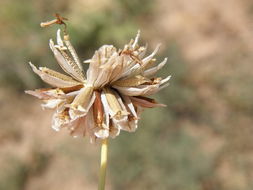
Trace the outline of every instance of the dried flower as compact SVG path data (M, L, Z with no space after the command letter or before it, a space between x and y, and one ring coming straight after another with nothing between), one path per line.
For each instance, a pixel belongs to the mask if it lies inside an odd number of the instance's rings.
M92 58L84 62L89 63L89 67L85 75L81 62L69 40L69 36L65 33L62 40L60 30L57 30L57 45L51 39L49 45L58 63L61 67L68 75L63 74L44 67L36 68L31 62L30 64L34 72L39 75L43 81L53 86L53 88L43 89L39 89L32 91L29 90L25 93L35 96L44 101L43 108L56 109L52 121L52 128L58 131L63 128L68 128L72 136L89 136L91 143L98 138L103 139L110 137L114 138L119 134L121 130L132 132L136 130L141 111L145 108L150 108L160 106L164 106L145 96L154 94L168 85L169 76L164 79L153 75L166 64L167 58L158 65L154 64L156 60L154 57L159 49L159 44L156 48L153 53L145 57L147 47L139 46L138 41L140 35L139 31L134 41L131 39L130 43L124 46L123 50L117 50L113 45L104 45L96 51Z

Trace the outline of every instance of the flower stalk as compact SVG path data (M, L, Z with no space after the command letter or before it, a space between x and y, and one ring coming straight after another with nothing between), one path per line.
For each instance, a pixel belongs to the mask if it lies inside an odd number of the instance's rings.
M106 175L107 162L108 152L108 138L102 140L101 151L101 161L100 168L99 179L98 190L103 190L105 189Z

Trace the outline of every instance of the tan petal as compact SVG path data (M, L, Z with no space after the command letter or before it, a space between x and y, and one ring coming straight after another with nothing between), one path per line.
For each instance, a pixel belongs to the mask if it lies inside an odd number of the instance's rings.
M89 85L93 85L96 88L100 88L109 83L110 77L112 73L113 68L112 66L115 61L115 59L117 56L118 55L115 48L113 46L109 45L104 45L97 51L95 53L90 62L90 64L89 68L87 72L87 82Z
M138 122L138 118L137 120L136 118L131 116L130 114L127 118L127 119L122 120L118 120L112 119L114 124L121 130L127 131L129 132L133 132L137 129L138 125L137 126Z
M87 117L86 121L88 122L86 122L88 134L90 139L90 143L95 143L97 142L97 138L94 133L94 129L96 126L96 124L93 117L93 109L92 106L86 116Z
M56 48L52 40L51 39L49 45L57 61L63 70L77 80L81 82L83 82L85 79L84 75L82 71L79 67L74 61L74 60L69 57L67 53L63 50L59 49Z
M150 82L150 79L147 78L140 75L136 75L138 76L134 76L130 78L122 79L119 80L113 83L112 85L114 85L122 87L128 87L133 86L131 87L138 86L147 82Z
M139 106L147 108L160 107L166 107L166 105L157 103L156 101L155 103L155 100L150 98L144 97L140 97L140 96L138 97L130 97L130 100L131 98L133 104Z
M62 128L66 126L70 121L70 118L68 113L68 109L67 108L62 111L60 112L55 112L52 119L52 128L57 131L58 131Z
M95 80L96 80L99 73L100 57L100 55L98 51L95 51L95 52L90 62L89 67L87 71L87 84L92 85L94 84Z
M61 104L65 102L65 99L48 99L50 100L45 100L43 104L41 105L43 109L47 108L50 109L54 109L61 105Z
M43 81L55 87L64 88L76 86L81 84L81 83L74 80L70 77L60 73L52 70L45 67L41 67L38 69L31 63L29 63L35 73L38 74Z
M124 69L124 57L120 56L122 57L117 57L113 65L111 66L113 67L112 72L110 78L110 82L112 83L120 78Z
M150 95L154 94L165 87L166 87L167 84L166 84L171 77L172 76L169 76L164 79L161 80L161 78L156 78L150 83L152 84L144 84L139 86L133 87L122 87L114 85L113 87L115 88L121 93L128 96L143 96Z
M150 60L154 59L153 58L156 54L160 48L161 44L158 44L154 51L148 56L143 59L142 60L142 67L145 68L150 61Z
M95 98L96 96L93 106L93 111L94 117L93 115L96 124L99 126L102 126L104 119L104 111L101 99L101 92L97 91L95 91Z
M83 70L83 69L79 58L77 54L70 41L69 40L69 36L67 35L64 36L64 41L67 47L67 48L72 56L74 61L77 65L82 72Z
M145 92L145 94L144 92L142 96L147 96L152 95L165 88L169 85L168 81L170 80L171 76L170 76L166 77L166 78L161 80L158 84L159 84L159 87L155 89L151 89L151 90Z
M109 136L112 138L114 138L120 134L120 130L111 120L110 124L111 122L109 130Z
M48 99L52 99L64 97L64 95L65 95L63 91L59 89L51 89L45 88L47 89L37 89L33 91L31 90L26 90L25 93L32 95L40 99L46 100Z
M140 35L140 30L138 30L136 37L132 45L132 48L135 49L137 47Z
M77 95L73 101L70 106L70 112L69 110L70 117L73 119L77 119L75 118L81 117L87 114L87 113L94 102L95 98L95 95L93 91L93 88L89 86L85 86L85 87L81 89L80 93Z
M143 85L135 87L126 87L112 86L115 88L121 93L128 96L142 96L149 92L157 90L159 88L159 84L154 84L156 85Z
M156 66L151 68L144 71L143 75L146 76L152 76L153 75L165 65L167 61L167 58L165 58L161 63Z
M94 133L97 138L99 138L104 139L109 137L109 128L108 128L104 125L100 126L98 126L94 128Z
M138 117L134 106L129 96L122 95L123 100L125 104L127 107L127 108L132 115L136 118L138 119Z
M109 103L108 104L110 110L110 114L111 116L119 119L123 116L128 114L120 104L117 95L115 94L117 93L112 90L108 88L104 88L103 91L102 96L101 96L103 104L105 103L105 104ZM108 105L104 105L106 106Z
M87 128L87 124L86 126L87 121L86 120L86 116L82 117L81 117L68 123L66 126L70 131L70 135L72 135L74 137L84 137L86 134L88 129Z

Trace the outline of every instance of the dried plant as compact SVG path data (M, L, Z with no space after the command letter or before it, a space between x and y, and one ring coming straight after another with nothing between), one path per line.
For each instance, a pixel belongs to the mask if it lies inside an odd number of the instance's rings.
M52 121L52 128L58 131L63 128L69 129L71 135L76 136L88 136L92 143L102 138L101 171L100 176L99 189L104 189L105 172L107 156L107 146L109 137L113 138L119 135L121 130L132 132L136 130L141 111L145 108L151 108L165 105L157 103L154 99L148 98L146 96L154 94L168 85L170 75L164 79L153 75L166 64L167 58L159 64L155 65L155 55L159 49L159 44L150 55L145 56L147 47L138 45L140 33L139 31L135 39L130 41L122 50L117 50L113 45L104 45L96 51L91 59L84 61L89 67L85 74L80 60L75 50L70 42L65 23L66 18L61 17L58 13L55 18L57 19L40 24L44 27L54 24L64 24L64 34L62 40L60 28L57 32L57 44L50 40L49 45L58 63L67 75L55 71L44 67L37 68L31 62L30 64L34 72L39 75L42 80L52 86L52 88L32 90L25 91L29 94L43 100L42 108L56 109Z

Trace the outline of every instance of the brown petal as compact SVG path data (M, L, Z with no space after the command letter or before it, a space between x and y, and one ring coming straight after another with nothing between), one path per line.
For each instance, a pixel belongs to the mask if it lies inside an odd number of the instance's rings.
M160 107L166 107L166 105L157 103L155 100L150 98L138 96L139 97L130 97L130 100L131 98L133 104L139 106L147 108Z
M104 112L102 103L101 98L101 92L95 91L95 96L96 96L93 106L93 111L95 123L99 126L103 126L102 125L104 118Z

